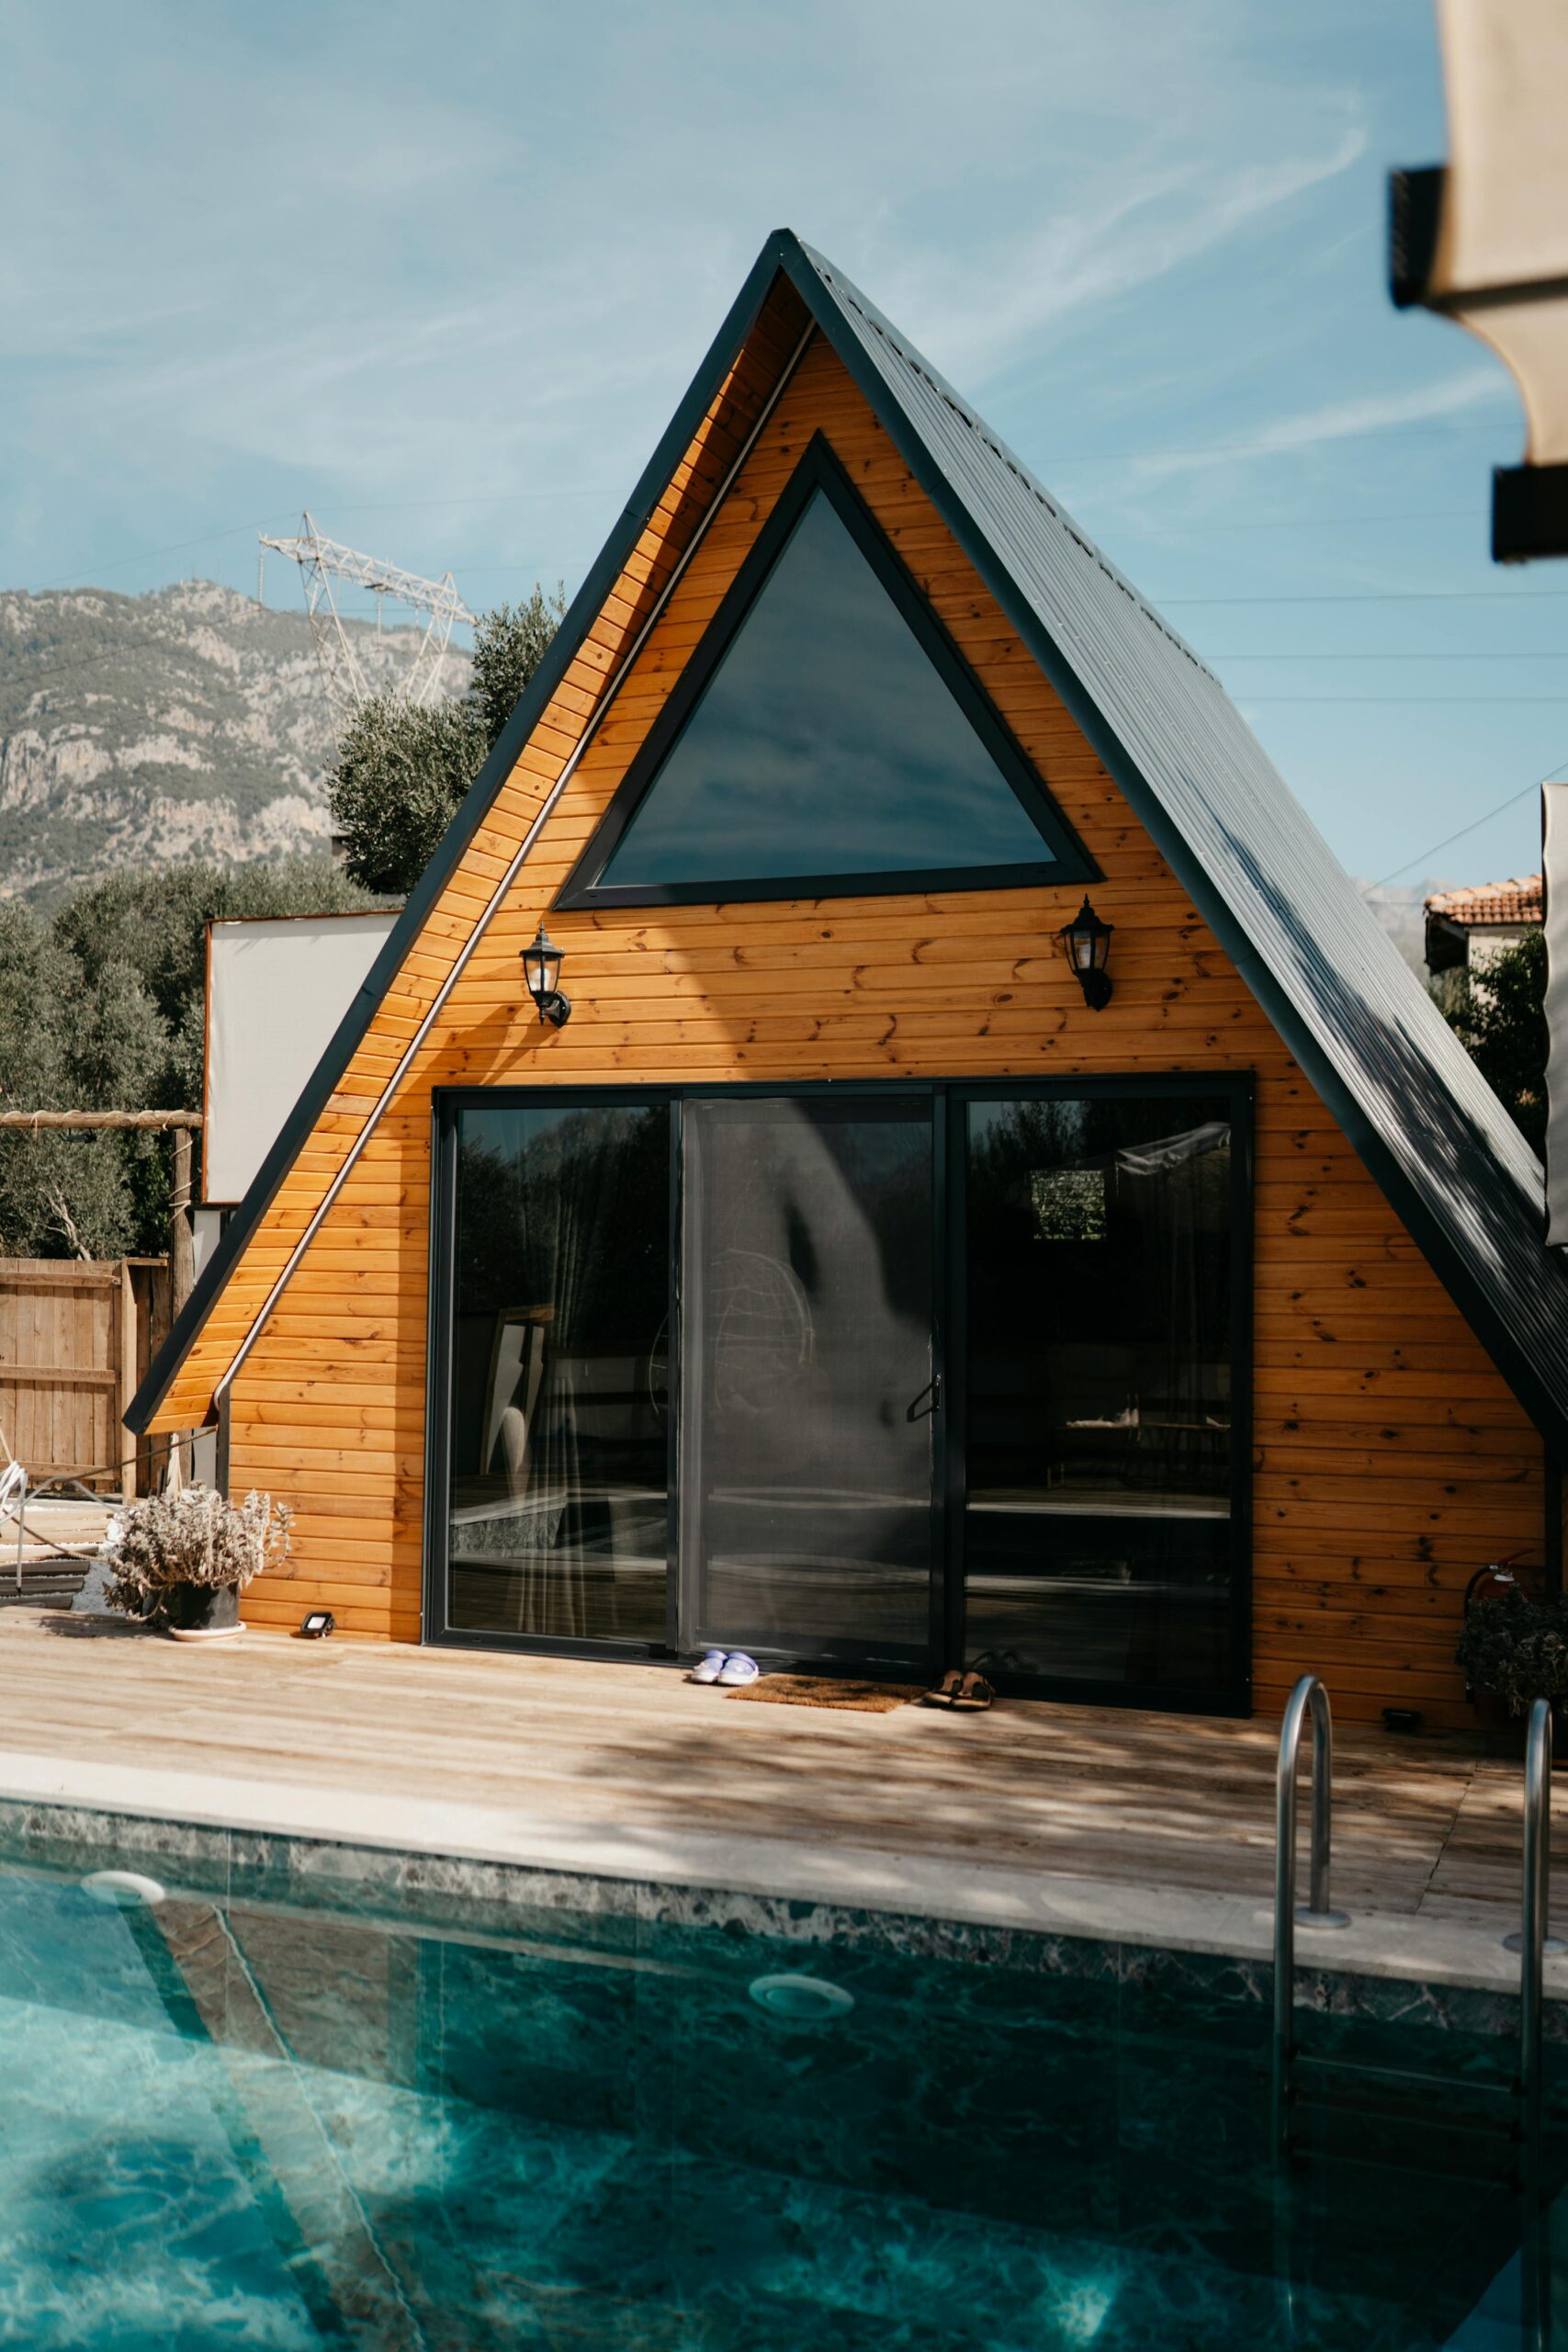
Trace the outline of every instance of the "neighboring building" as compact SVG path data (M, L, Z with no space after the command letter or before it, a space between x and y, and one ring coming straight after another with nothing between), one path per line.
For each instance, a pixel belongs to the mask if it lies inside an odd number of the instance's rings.
M1348 1716L1403 1702L1439 1724L1468 1720L1453 1650L1467 1580L1489 1558L1562 1543L1558 1463L1568 1454L1568 1272L1542 1250L1540 1166L1250 736L1219 684L970 409L830 266L784 232L771 239L551 649L256 1177L131 1410L137 1428L217 1423L231 1487L269 1488L293 1513L291 1559L246 1597L252 1622L283 1627L324 1603L347 1631L400 1640L646 1658L720 1645L906 1679L984 1652L1016 1689L1158 1707L1276 1710L1303 1668L1322 1670ZM563 951L564 1026L537 1015L521 961L545 920ZM1081 976L1062 951L1087 897L1109 957Z
M1432 975L1459 967L1477 973L1543 922L1542 876L1539 874L1440 892L1426 899L1426 961Z

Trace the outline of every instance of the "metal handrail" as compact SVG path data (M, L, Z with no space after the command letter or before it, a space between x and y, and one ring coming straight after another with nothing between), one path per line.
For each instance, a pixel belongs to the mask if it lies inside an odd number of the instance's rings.
M1309 1673L1299 1678L1291 1694L1281 1724L1276 1781L1276 1838L1273 2037L1273 2118L1276 2146L1285 2144L1293 2045L1294 1935L1296 1925L1334 1929L1349 1925L1348 1915L1330 1907L1332 1728L1328 1694L1320 1679ZM1295 1901L1297 1787L1300 1737L1310 1709L1313 1729L1312 1828L1309 1904L1299 1908Z
M1523 1807L1523 1853L1520 1931L1504 1938L1505 1948L1520 1952L1520 2056L1521 2130L1527 2154L1538 2145L1541 2114L1544 1958L1547 1952L1562 1952L1564 1942L1549 1934L1551 1791L1552 1764L1552 1713L1547 1700L1539 1697L1532 1702L1528 1724Z

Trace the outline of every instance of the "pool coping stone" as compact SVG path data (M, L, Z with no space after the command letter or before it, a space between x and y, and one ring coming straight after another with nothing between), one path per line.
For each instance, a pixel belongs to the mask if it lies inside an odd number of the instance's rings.
M1272 1903L1236 1896L987 1864L931 1860L875 1848L604 1824L442 1801L398 1799L281 1781L221 1781L178 1771L0 1750L0 1840L28 1845L73 1815L141 1826L130 1843L177 1857L184 1831L192 1853L215 1832L230 1837L237 1864L256 1840L285 1840L296 1850L291 1866L321 1880L400 1880L406 1872L378 1871L377 1856L405 1863L422 1886L479 1894L477 1880L498 1871L528 1875L528 1900L561 1881L547 1901L712 1918L769 1933L838 1933L849 1920L880 1920L883 1937L906 1945L940 1923L976 1933L941 1939L993 1959L1036 1943L1060 1951L1055 1965L1075 1970L1089 1956L1062 1948L1083 1944L1128 1953L1190 1955L1272 1975ZM1361 2007L1360 1979L1428 1996L1488 1996L1504 2006L1490 2030L1503 2030L1516 2011L1520 1962L1486 1929L1389 1913L1361 1913L1342 1931L1297 1930L1296 1963L1311 2006ZM1552 2029L1568 2038L1568 1955L1545 1962ZM94 1834L85 1817L73 1834Z

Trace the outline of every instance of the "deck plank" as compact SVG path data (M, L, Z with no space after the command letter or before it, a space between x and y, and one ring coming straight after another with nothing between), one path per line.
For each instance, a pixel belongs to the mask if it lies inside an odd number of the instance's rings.
M784 1840L1265 1900L1271 1890L1276 1729L1270 1723L1184 1718L1012 1700L965 1720L911 1706L881 1716L741 1703L661 1667L414 1649L341 1637L318 1646L252 1628L233 1649L199 1651L99 1622L12 1607L0 1617L0 1746L32 1756L182 1771L220 1792L224 1782L313 1784L326 1790L461 1803L499 1816ZM1520 1769L1457 1734L1406 1740L1352 1726L1336 1741L1335 1884L1337 1899L1360 1911L1506 1930L1518 1905ZM1568 1808L1554 1824L1553 1857L1568 1867Z

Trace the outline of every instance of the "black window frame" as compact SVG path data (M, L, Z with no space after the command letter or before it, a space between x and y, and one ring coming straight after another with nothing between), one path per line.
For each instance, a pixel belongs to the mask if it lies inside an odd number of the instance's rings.
M552 904L560 910L725 903L1089 885L1102 878L1100 869L859 493L824 433L817 431L594 831ZM1041 836L1043 857L1027 864L863 872L817 871L779 877L723 879L653 885L611 885L599 880L674 748L719 663L747 619L813 495L820 492L829 502Z
M1228 1103L1231 1125L1231 1464L1229 1535L1229 1673L1222 1687L1097 1682L1075 1677L993 1677L1004 1693L1089 1705L1244 1718L1252 1713L1255 1078L1251 1070L1195 1070L1156 1074L998 1079L891 1075L846 1080L636 1082L550 1086L436 1087L432 1093L432 1169L425 1426L422 1642L430 1645L680 1665L682 1556L681 1523L682 1105L690 1098L790 1098L876 1094L930 1099L933 1146L933 1370L941 1400L932 1433L931 1670L964 1663L967 1401L964 1258L967 1107L976 1101L1220 1098ZM637 1102L667 1105L671 1124L666 1638L663 1645L479 1632L451 1626L448 1616L447 1526L458 1114L464 1108L525 1105L542 1097L558 1106ZM790 1664L843 1672L843 1658L801 1657Z
M1252 1072L1199 1070L1135 1076L1066 1076L1054 1080L953 1080L949 1084L946 1261L949 1270L948 1348L953 1374L945 1440L950 1476L946 1494L944 1588L949 1613L943 1651L953 1664L964 1663L967 1408L967 1287L964 1272L967 1207L967 1107L972 1102L1224 1099L1230 1113L1231 1448L1229 1501L1228 1676L1222 1686L1095 1681L1079 1677L991 1677L1003 1692L1086 1705L1244 1718L1252 1713L1253 1555L1253 1399L1256 1337L1254 1306L1255 1124L1256 1081Z

